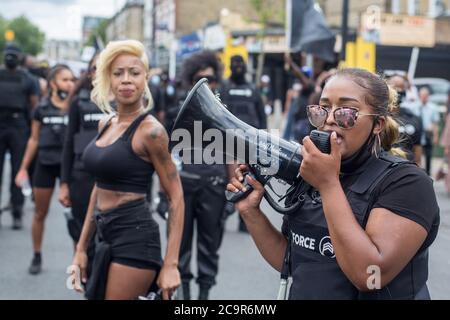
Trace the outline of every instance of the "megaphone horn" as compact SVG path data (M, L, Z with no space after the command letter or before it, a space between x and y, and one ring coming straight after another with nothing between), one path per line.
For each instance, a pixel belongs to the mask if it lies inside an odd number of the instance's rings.
M301 144L284 140L263 130L259 130L245 123L233 115L212 92L207 84L207 79L201 79L193 88L188 95L179 112L170 133L170 149L175 154L183 149L183 154L188 151L204 155L210 153L204 151L216 146L215 150L208 150L216 155L216 159L221 159L223 164L235 161L252 165L257 165L261 167L264 175L276 176L288 182L292 182L297 178L301 160ZM212 134L216 143L212 143ZM217 153L222 154L222 158L218 157ZM202 163L211 164L208 160ZM184 142L179 143L182 137Z

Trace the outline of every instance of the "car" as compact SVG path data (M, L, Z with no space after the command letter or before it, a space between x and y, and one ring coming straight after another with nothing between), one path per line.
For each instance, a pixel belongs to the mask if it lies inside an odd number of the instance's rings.
M417 78L413 80L413 83L417 88L419 90L424 87L427 87L430 91L430 96L429 100L434 103L438 105L440 109L441 109L447 105L448 98L450 87L450 81L440 78Z

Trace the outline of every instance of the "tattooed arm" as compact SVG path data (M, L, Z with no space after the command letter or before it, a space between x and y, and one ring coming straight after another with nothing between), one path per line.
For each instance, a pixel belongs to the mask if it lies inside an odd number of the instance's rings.
M179 252L184 223L184 202L181 181L174 163L168 150L168 145L169 141L168 136L164 128L160 123L153 119L145 122L148 130L146 130L144 143L150 159L153 164L158 175L162 187L168 198L170 204L168 222L167 220L168 236L167 248L163 266L158 279L157 284L163 291L163 295L164 299L168 299L169 295L180 285L180 276L178 270L178 266Z

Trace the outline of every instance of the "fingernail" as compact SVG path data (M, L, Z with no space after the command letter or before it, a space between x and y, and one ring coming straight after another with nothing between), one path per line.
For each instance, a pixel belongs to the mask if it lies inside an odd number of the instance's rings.
M239 181L243 182L241 181L243 181L243 177L241 175L239 178Z
M242 187L242 192L246 192L247 190L247 188L245 186L243 189Z

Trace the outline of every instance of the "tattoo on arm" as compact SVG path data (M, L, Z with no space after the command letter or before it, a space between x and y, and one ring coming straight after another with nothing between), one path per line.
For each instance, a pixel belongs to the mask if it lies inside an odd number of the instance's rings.
M173 181L177 179L178 177L178 173L176 169L173 170L167 173L167 177L169 181Z

